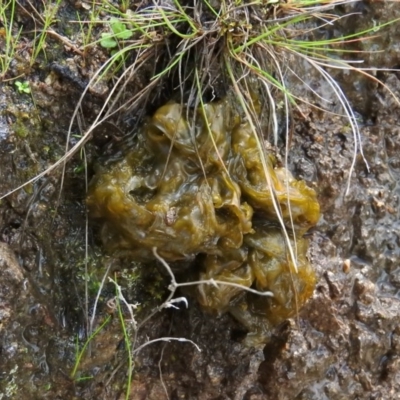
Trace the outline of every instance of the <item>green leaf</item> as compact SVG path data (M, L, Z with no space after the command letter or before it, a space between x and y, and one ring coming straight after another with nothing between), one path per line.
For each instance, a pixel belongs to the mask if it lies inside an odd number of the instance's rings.
M117 34L121 32L126 30L126 25L119 20L115 18L112 18L110 21L110 25L112 30L114 34Z
M127 30L127 29L117 34L116 35L117 38L125 40L131 38L133 34L131 30Z
M104 48L115 48L117 45L117 43L112 34L108 33L102 33L102 38L100 41L100 45Z
M112 31L118 39L124 39L122 40L128 39L133 35L132 31L127 29L125 24L116 19L112 19L110 23Z
M16 80L15 85L17 88L19 93L24 93L28 94L31 93L31 88L30 90L29 82L27 81L23 82L19 81L17 81Z

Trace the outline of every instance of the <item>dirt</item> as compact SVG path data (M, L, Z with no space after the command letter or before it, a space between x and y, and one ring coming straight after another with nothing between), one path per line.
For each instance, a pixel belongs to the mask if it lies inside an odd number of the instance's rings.
M399 184L400 176L400 108L387 90L365 78L342 72L333 72L343 87L358 116L365 160L358 154L347 196L346 191L354 149L354 140L345 120L338 116L320 113L304 107L294 114L294 132L290 154L290 168L297 177L307 180L318 192L323 215L316 229L309 233L310 247L309 256L317 272L318 283L313 295L298 316L277 327L270 342L256 349L243 346L244 328L227 314L218 317L205 314L189 294L189 308L160 310L140 330L133 347L161 337L187 338L193 341L201 351L190 342L164 341L151 344L136 353L130 399L143 399L169 399L300 400L347 400L398 399L400 391L400 269L398 263L400 252ZM70 377L80 350L85 342L84 298L85 266L85 175L79 153L68 165L64 188L59 196L60 172L47 176L2 200L0 206L0 399L124 399L127 382L127 353L119 315L108 301L115 296L115 285L107 283L99 299L97 327L111 314L110 322L92 341L90 356L84 356L75 377ZM11 83L0 85L0 193L4 194L52 163L63 153L69 121L80 92L68 79L51 70L31 78L33 97L19 93ZM141 278L137 265L123 264L106 256L90 234L88 261L90 313L105 270L109 266L115 273L129 303L140 302L138 321L167 295L168 279L151 267L148 276ZM400 7L395 3L360 2L341 10L362 12L357 24L342 22L341 28L345 34L361 29L370 23L400 16ZM398 48L400 33L394 24L372 41L388 51L362 55L366 66L399 67ZM328 100L334 101L332 91L317 74L306 69L308 82ZM393 93L400 97L400 76L395 70L376 74ZM88 122L97 113L100 101L95 95L84 106L83 114ZM89 163L93 163L98 156L99 140L86 149ZM127 333L133 337L133 325L124 309Z

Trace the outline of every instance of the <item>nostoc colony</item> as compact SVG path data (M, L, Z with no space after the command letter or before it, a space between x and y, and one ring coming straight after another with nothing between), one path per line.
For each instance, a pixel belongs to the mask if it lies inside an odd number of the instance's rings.
M198 301L205 308L219 313L229 311L251 331L259 341L268 336L272 327L295 313L312 294L315 283L315 274L306 257L308 243L303 234L319 220L320 211L315 191L307 186L304 181L295 180L287 169L277 166L274 156L261 157L260 147L250 124L236 112L228 99L206 104L195 111L176 103L169 103L158 109L138 131L134 142L123 158L109 165L99 166L91 183L87 200L91 216L102 221L102 241L108 251L130 257L137 261L147 262L154 261L153 247L166 262L193 261L199 269L199 279L211 279L232 282L261 291L272 291L273 297L258 296L231 286L200 285L197 290ZM273 195L279 209L295 254L296 266L288 251L288 242L285 238L274 206Z

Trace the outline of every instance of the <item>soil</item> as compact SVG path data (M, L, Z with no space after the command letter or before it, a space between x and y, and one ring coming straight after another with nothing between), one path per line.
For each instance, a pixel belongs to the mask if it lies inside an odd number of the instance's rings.
M98 313L94 314L94 300L105 271L109 267L115 273L128 301L141 303L137 312L138 323L168 295L168 279L154 267L143 277L138 265L114 260L103 253L93 234L97 227L90 225L89 252L85 255L85 231L86 225L84 155L77 154L67 165L63 189L60 193L61 170L47 176L0 200L0 399L124 399L127 382L127 347L119 316L125 315L125 327L135 349L150 340L165 337L189 339L195 343L178 341L162 341L151 344L134 354L133 377L129 399L268 400L356 400L400 399L400 235L400 108L386 89L367 78L344 71L331 71L342 87L357 115L365 160L358 154L354 172L349 178L354 151L354 141L346 120L338 115L317 112L305 106L294 114L289 164L295 176L305 180L317 190L323 214L318 226L309 233L310 243L309 257L316 269L318 282L312 297L296 317L277 327L269 343L258 348L248 348L243 343L246 332L230 315L213 316L204 313L189 295L189 308L164 309L152 316L140 329L135 338L127 309L117 311L109 301L115 296L115 285L107 283L99 298ZM28 75L33 95L21 93L11 84L0 84L0 194L5 194L53 163L63 154L69 122L81 90L56 68ZM397 23L379 31L379 35L357 50L385 49L384 53L360 54L364 67L397 68L400 64L399 56L400 30ZM395 2L371 2L365 1L346 6L345 12L358 12L362 15L339 25L342 35L361 30L373 23L400 17L400 6ZM307 84L331 102L331 111L338 111L333 93L321 76L299 65ZM79 352L85 342L85 308L97 326L106 321L106 325L93 340L82 358L76 375L71 377ZM102 134L111 127L102 127L96 140L86 146L86 156L90 167L99 156L99 148L113 133ZM100 108L101 95L93 94L84 104L82 114L84 123L90 123ZM375 74L396 95L400 98L400 76L397 70ZM89 272L88 292L91 303L85 307L85 267ZM304 88L298 81L294 86L300 94Z

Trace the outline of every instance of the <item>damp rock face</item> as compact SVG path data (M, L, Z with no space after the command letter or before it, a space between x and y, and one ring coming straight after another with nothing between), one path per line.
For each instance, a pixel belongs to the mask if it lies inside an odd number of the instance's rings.
M307 242L303 237L304 233L318 221L320 212L315 192L302 181L295 180L287 169L278 166L273 156L261 156L258 140L249 123L243 121L227 99L211 103L195 111L186 108L177 103L170 103L162 107L138 130L136 140L121 160L105 166L99 166L91 183L87 201L92 217L102 221L101 238L108 251L143 262L154 261L153 247L168 262L196 260L200 279L213 279L234 283L264 291L272 291L274 296L270 298L249 294L238 287L201 285L198 290L198 299L204 308L220 313L229 311L259 337L267 335L270 327L290 316L311 296L315 282L315 275L306 258ZM277 207L289 235L285 238L276 211ZM294 258L288 251L288 241L294 251Z

